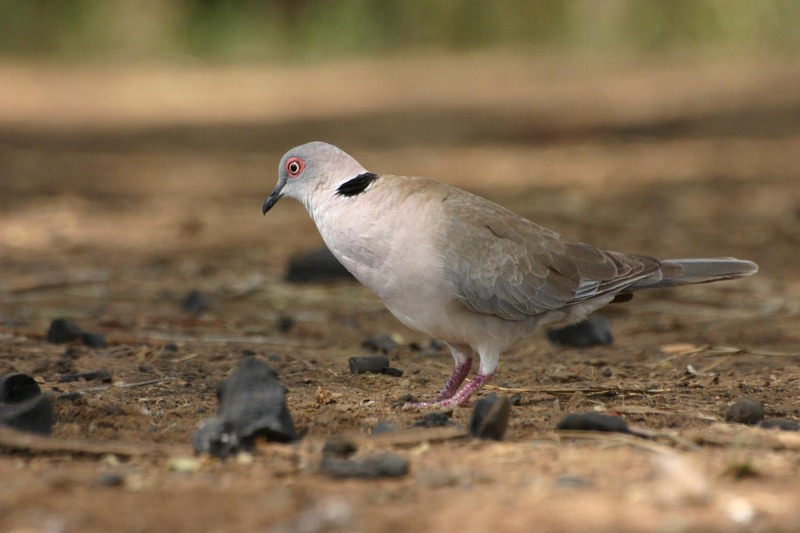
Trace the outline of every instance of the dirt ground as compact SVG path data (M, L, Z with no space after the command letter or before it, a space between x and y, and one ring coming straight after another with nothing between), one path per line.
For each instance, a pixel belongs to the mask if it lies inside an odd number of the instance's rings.
M0 373L29 372L53 396L82 391L57 402L54 434L45 446L0 443L0 531L607 531L795 531L800 529L800 435L723 423L726 407L742 397L764 402L767 418L800 419L800 63L772 58L660 63L481 55L278 68L230 67L0 65ZM260 204L275 183L278 158L290 146L316 139L337 143L373 171L431 176L482 194L543 225L604 248L670 257L733 256L759 262L760 274L745 280L637 295L631 303L605 308L616 340L612 346L580 350L554 347L543 335L505 354L489 393L515 395L507 438L502 443L457 438L437 430L369 436L381 420L405 429L423 415L394 407L404 395L429 400L451 372L450 356L413 349L430 340L401 326L369 292L354 283L290 284L283 280L289 256L319 246L322 241L300 205L286 200L262 218ZM288 405L305 438L294 444L261 443L254 454L227 460L192 460L191 433L216 407L215 388L247 353L270 363L288 389ZM322 444L336 434L357 439L360 457L387 450L410 460L410 474L395 480L337 480L318 472ZM625 436L558 434L554 425L567 412L615 412L631 424L659 433L653 441ZM404 377L349 374L347 358L364 353L360 342L383 332L399 336L402 346L389 356ZM105 349L47 344L44 333L55 317L66 317L109 339ZM181 310L181 300L194 288L212 297L211 310L197 317ZM110 370L113 382L58 382L66 372ZM452 422L466 427L471 409L454 410ZM280 328L288 315L295 327Z

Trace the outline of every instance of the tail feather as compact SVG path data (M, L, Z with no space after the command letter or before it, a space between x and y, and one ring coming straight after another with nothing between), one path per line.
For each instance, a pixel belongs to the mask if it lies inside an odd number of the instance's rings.
M755 274L758 270L758 265L754 262L732 258L701 258L697 259L677 259L661 260L661 274L660 279L655 279L651 276L634 285L634 289L645 289L670 287L693 284L705 283L723 280L740 278Z

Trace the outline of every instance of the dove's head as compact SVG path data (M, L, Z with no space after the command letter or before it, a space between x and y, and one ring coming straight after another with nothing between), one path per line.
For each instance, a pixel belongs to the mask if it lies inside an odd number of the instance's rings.
M283 195L299 200L309 209L322 199L334 194L343 183L367 172L356 160L335 146L322 142L311 142L289 150L282 158L278 170L278 183L263 204L262 210L265 215Z

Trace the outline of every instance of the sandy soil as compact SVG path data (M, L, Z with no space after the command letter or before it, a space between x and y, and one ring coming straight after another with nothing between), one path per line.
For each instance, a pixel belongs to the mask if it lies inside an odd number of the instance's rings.
M767 416L799 420L800 276L800 64L772 59L689 64L535 60L523 57L475 56L284 68L0 66L0 373L27 372L53 395L82 390L79 399L57 402L54 436L45 445L0 443L0 530L7 531L622 531L797 530L800 526L800 435L723 423L726 407L744 396L764 402ZM734 256L758 261L762 272L747 280L638 295L631 303L606 308L615 336L614 346L577 350L554 347L542 336L505 354L491 392L517 396L505 442L474 441L435 431L373 438L370 431L382 420L406 428L422 415L394 408L400 397L431 398L451 371L449 354L423 354L410 345L430 340L402 327L369 292L354 284L295 285L282 281L289 256L322 243L300 205L284 201L262 219L260 203L273 186L278 158L289 147L316 138L342 146L374 171L432 176L478 192L543 225L605 248L664 256ZM190 434L216 408L215 387L246 353L268 360L289 390L288 405L305 438L294 445L262 443L254 454L223 462L212 459L191 460ZM410 475L394 480L335 480L317 472L322 446L332 435L348 435L359 443L359 456L387 450L410 459ZM558 434L553 428L565 412L617 412L630 423L660 433L653 441L624 436ZM362 354L361 340L383 333L398 335L402 346L389 355L404 377L349 375L346 358ZM109 339L105 350L47 344L44 333L54 317L67 317ZM181 299L194 288L212 295L212 310L198 317L182 312ZM109 369L114 383L58 381L67 372ZM451 420L466 426L471 409L456 409ZM278 326L285 315L296 322L287 333Z

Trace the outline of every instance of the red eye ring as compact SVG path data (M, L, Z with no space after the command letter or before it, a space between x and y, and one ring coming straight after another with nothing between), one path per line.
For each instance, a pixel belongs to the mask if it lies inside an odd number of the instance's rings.
M285 165L285 169L288 175L292 178L296 177L304 171L306 164L304 160L298 157L292 157L287 160Z

